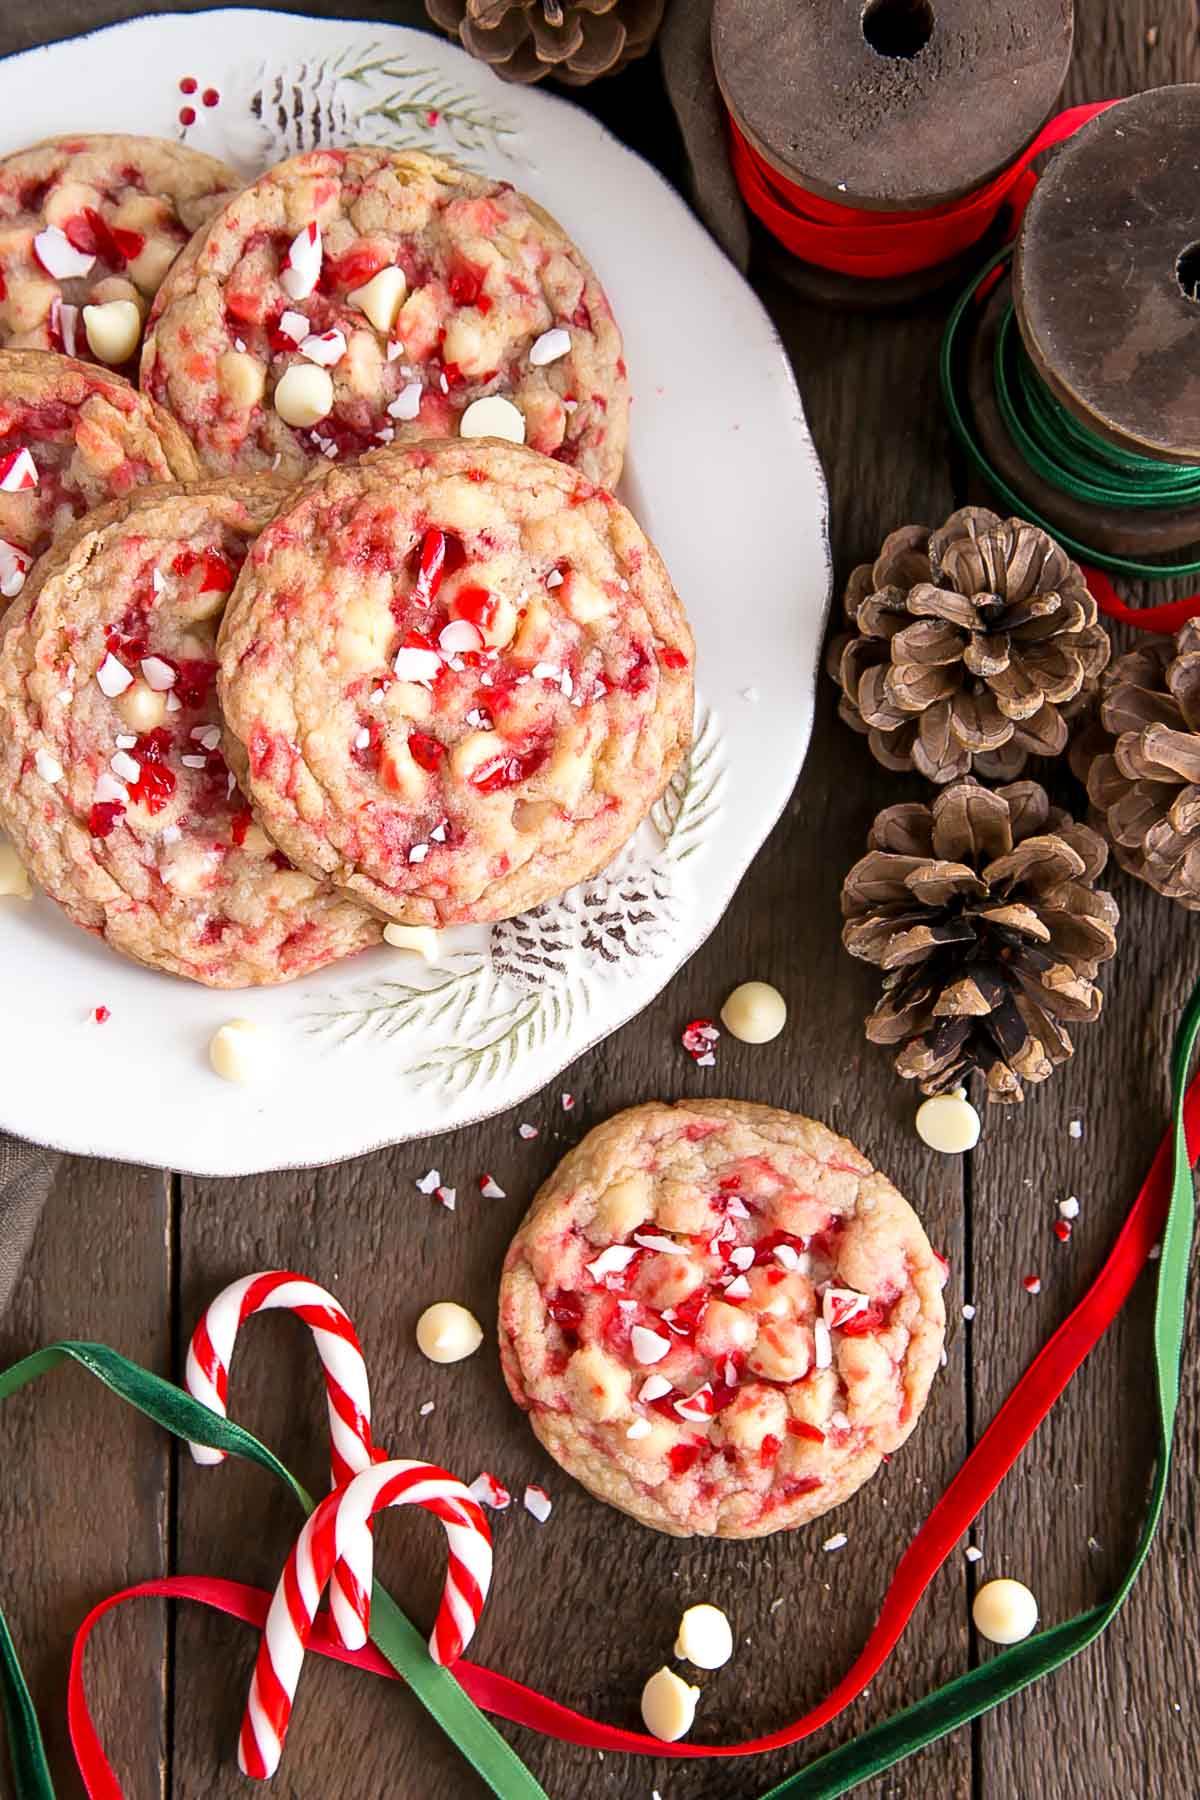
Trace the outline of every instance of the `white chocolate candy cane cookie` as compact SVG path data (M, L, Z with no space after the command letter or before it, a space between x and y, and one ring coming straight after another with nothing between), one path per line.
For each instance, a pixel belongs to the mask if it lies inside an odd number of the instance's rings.
M537 1196L507 1255L500 1293L499 1339L507 1384L549 1452L596 1496L669 1534L753 1537L805 1524L848 1498L912 1432L926 1400L943 1344L945 1269L908 1204L851 1144L814 1120L733 1100L637 1106L598 1126L567 1156Z
M122 367L137 357L144 314L168 270L192 234L240 184L235 173L215 159L177 143L133 135L88 134L48 140L0 159L0 346L59 351Z
M43 558L10 612L0 654L0 709L7 717L0 743L0 815L28 870L74 920L138 961L217 987L283 982L379 940L379 925L331 889L294 869L256 824L222 756L222 723L217 704L215 640L219 620L249 545L279 503L282 489L268 479L243 479L237 483L148 489L89 516Z
M164 284L155 306L142 363L142 386L181 419L213 473L276 467L294 478L319 459L351 460L382 443L456 434L480 402L515 409L522 440L608 487L620 476L627 432L628 392L621 339L603 290L582 254L548 214L514 189L419 152L360 147L309 152L276 166L229 202L190 247Z
M503 918L537 905L606 866L657 800L691 738L692 637L662 561L627 510L562 464L520 447L491 441L432 440L315 474L258 539L231 602L220 637L221 687L231 759L266 831L296 863L401 924L435 926Z

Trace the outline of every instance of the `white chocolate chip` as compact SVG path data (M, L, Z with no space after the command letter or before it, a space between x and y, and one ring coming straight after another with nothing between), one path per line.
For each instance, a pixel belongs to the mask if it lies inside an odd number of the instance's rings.
M984 1584L976 1594L972 1610L973 1621L980 1634L991 1642L1002 1645L1012 1645L1025 1639L1033 1632L1038 1622L1038 1608L1034 1595L1023 1583L1002 1577Z
M642 1719L650 1733L661 1741L675 1742L691 1730L701 1689L688 1684L664 1665L645 1682L641 1698Z
M569 353L571 346L570 334L564 327L554 327L544 333L535 340L530 349L528 360L533 367L547 366Z
M291 365L280 378L274 393L275 411L285 423L299 430L311 427L327 416L332 409L334 401L333 381L328 372L312 363Z
M471 1356L479 1347L483 1338L483 1331L477 1320L466 1308L455 1302L441 1301L430 1306L421 1314L416 1327L416 1340L419 1349L430 1361L441 1364L451 1364Z
M407 283L404 271L395 265L380 270L370 281L346 294L348 303L364 314L372 325L383 334L389 334L406 296Z
M0 898L12 898L29 899L33 894L28 874L14 847L5 840L0 839Z
M135 733L144 733L154 729L162 723L166 712L166 702L164 693L155 691L147 681L137 680L117 699L116 709L122 721Z
M699 1604L688 1608L682 1616L674 1649L675 1656L689 1661L698 1667L710 1670L721 1667L730 1659L733 1649L733 1637L729 1620L720 1609L710 1604Z
M47 783L53 785L62 780L64 772L61 762L49 751L44 747L39 746L35 753L35 765L38 775Z
M210 1065L221 1078L234 1084L245 1085L258 1079L267 1065L267 1034L251 1020L237 1018L220 1026L209 1042Z
M461 417L459 427L460 436L464 438L493 437L519 444L525 443L525 421L523 415L513 403L499 395L491 395L475 400L466 408Z
M762 1044L773 1040L781 1033L786 1022L787 1010L783 996L772 986L756 979L740 985L731 992L721 1009L721 1021L735 1038L748 1044Z
M439 933L431 927L417 927L390 922L384 929L383 935L385 940L391 947L416 953L428 964L436 963L439 952Z
M111 300L99 305L85 305L81 311L89 348L98 360L111 366L123 364L133 356L140 340L142 324L140 309L132 300Z
M981 1121L976 1110L966 1097L962 1089L952 1094L938 1095L925 1100L917 1111L915 1125L918 1135L930 1148L948 1155L963 1154L977 1144L981 1131Z
M237 407L249 410L261 401L265 392L266 368L260 360L246 352L235 348L222 354L217 363L217 380L222 393Z

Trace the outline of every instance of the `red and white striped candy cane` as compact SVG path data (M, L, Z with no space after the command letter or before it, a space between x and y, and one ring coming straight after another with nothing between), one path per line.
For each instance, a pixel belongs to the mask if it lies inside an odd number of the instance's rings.
M352 1322L333 1295L312 1281L291 1271L264 1271L231 1283L210 1303L195 1330L188 1351L185 1381L191 1395L222 1416L226 1417L229 1367L239 1327L255 1313L273 1309L289 1310L309 1326L324 1369L330 1426L332 1484L335 1489L372 1466L375 1459L372 1437L369 1386L364 1357ZM373 1573L371 1534L362 1532L353 1543L353 1556L338 1561L331 1590L331 1613L335 1634L350 1648L365 1642ZM191 1442L190 1452L197 1463L212 1466L225 1460L225 1452Z
M336 1559L349 1559L363 1540L370 1540L370 1519L383 1508L411 1504L427 1509L443 1521L449 1541L449 1566L440 1609L429 1644L433 1660L447 1666L461 1655L473 1634L487 1596L492 1570L491 1534L481 1509L466 1486L440 1467L420 1461L396 1460L377 1464L325 1498L310 1516L290 1556L270 1606L240 1736L239 1761L243 1774L265 1780L278 1768L303 1657L323 1590Z

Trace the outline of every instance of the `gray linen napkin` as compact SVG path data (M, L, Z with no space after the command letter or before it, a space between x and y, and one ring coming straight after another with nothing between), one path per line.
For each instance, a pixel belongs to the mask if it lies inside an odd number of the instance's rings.
M0 1133L0 1317L4 1313L15 1288L38 1223L44 1203L53 1184L61 1158L58 1152L51 1152Z

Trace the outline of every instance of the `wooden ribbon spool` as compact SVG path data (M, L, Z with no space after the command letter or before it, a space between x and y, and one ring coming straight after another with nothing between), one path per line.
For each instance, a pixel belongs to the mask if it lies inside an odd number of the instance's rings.
M711 29L716 79L730 114L753 149L785 179L837 204L877 213L920 211L950 203L987 184L1015 161L1054 110L1071 57L1074 0L859 0L716 0ZM801 262L768 237L773 262L802 291L819 301L869 310L898 306L956 280L963 281L982 249L929 269L887 279L860 279Z
M1122 102L1091 121L1056 152L1027 207L1014 258L1011 295L1024 349L1056 399L1097 435L1139 455L1173 463L1200 463L1200 227L1195 198L1200 159L1200 84L1148 91ZM980 443L999 473L1046 518L1073 536L1106 552L1129 556L1177 550L1200 540L1200 506L1129 510L1098 505L1064 493L1035 475L1014 448L996 405L993 367L997 329L1009 295L1007 282L986 302L968 354L967 385Z

